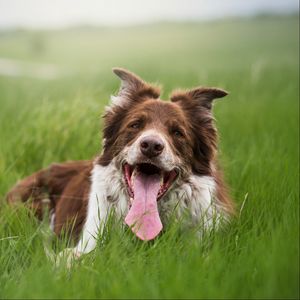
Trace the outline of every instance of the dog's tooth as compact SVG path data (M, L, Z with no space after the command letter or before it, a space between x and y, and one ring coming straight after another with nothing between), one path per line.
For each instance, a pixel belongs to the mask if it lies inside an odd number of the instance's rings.
M164 178L165 177L161 176L160 181L161 188L163 186Z
M131 185L135 184L134 183L134 180L137 174L137 170L135 167L134 169L131 176Z

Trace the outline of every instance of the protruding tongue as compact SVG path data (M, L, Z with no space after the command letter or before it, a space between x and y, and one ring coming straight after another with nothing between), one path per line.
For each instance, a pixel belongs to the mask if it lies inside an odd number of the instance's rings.
M157 205L157 198L160 187L160 180L161 178L159 174L155 174L149 175L141 173L138 173L134 180L133 186L134 198L130 209L125 219L126 224L131 227L132 231L142 240L150 240L155 238L163 228L159 215Z

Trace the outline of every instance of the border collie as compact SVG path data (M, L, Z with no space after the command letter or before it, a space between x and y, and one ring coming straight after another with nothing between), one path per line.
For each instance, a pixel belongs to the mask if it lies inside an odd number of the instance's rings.
M95 249L97 237L101 232L111 211L114 210L116 217L121 218L138 238L147 241L156 238L173 215L180 220L184 214L189 216L184 221L199 227L200 234L218 224L223 219L227 220L233 212L233 205L228 195L217 161L217 134L212 113L212 103L215 98L221 98L227 95L226 91L216 88L200 87L186 91L180 90L173 92L168 102L159 99L160 93L159 89L145 82L133 73L117 67L113 71L121 80L121 87L117 96L113 96L104 116L103 145L103 152L93 160L53 164L18 182L6 196L9 203L25 202L34 211L38 218L42 218L45 209L51 212L51 227L58 236L68 229L77 243L77 247L70 249L76 257Z

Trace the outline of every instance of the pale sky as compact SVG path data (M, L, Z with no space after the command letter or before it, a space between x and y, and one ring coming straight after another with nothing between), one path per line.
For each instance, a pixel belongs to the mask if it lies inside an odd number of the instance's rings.
M0 0L0 28L26 27L27 28L56 28L83 24L116 26L114 25L127 25L159 21L202 20L212 19L233 16L246 16L264 12L282 13L297 12L299 8L299 4L298 0L147 0L149 1L141 0Z

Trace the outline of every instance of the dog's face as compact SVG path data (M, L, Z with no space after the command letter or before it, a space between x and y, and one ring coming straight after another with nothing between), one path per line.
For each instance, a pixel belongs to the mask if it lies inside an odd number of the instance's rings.
M199 88L188 91L176 91L171 97L171 101L167 102L159 99L159 90L143 81L135 75L123 69L115 69L114 71L122 80L122 85L118 96L114 98L113 104L107 111L105 116L104 139L104 150L100 160L101 165L107 165L114 160L117 166L124 175L124 184L128 193L130 210L125 220L128 225L133 227L133 231L142 239L148 240L153 238L158 234L162 227L157 209L157 201L163 201L164 196L175 186L179 186L193 174L204 175L211 175L211 165L216 149L217 136L211 113L212 102L214 98L224 97L227 93L223 90L212 88Z

